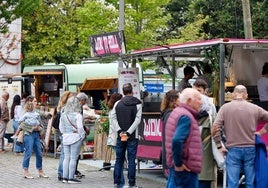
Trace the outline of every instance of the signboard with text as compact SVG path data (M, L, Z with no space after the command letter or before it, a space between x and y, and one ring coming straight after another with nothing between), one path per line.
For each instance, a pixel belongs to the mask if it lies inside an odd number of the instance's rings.
M90 36L90 44L91 48L90 49L91 53L91 57L98 57L110 55L116 55L125 54L126 50L125 43L124 35L123 31L117 31L119 32L114 32L97 35Z
M140 122L139 129L139 143L137 153L137 158L140 159L147 159L152 160L159 161L160 159L162 148L162 123L160 113L158 114L143 114L141 124Z
M145 91L149 92L162 93L164 92L164 84L144 84Z
M119 68L119 93L123 94L122 88L124 84L128 83L132 83L131 84L133 88L133 96L138 98L139 100L140 98L140 94L139 77L138 68Z

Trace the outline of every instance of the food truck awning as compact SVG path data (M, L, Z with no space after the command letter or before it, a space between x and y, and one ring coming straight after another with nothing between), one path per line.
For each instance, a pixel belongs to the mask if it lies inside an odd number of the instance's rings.
M167 69L172 78L172 86L175 90L176 72L176 66L174 62L184 59L184 61L190 61L186 58L197 58L197 62L205 62L203 58L210 53L211 57L217 60L212 63L218 63L219 73L219 106L225 103L225 79L228 78L232 79L236 84L242 84L248 86L253 86L256 88L257 79L261 76L261 68L263 64L267 59L268 41L267 39L243 39L222 38L216 39L199 41L182 43L183 44L161 45L155 47L138 50L131 52L127 58L136 59L140 61L147 60L151 60L156 62L162 67Z
M163 45L150 48L146 48L141 50L133 50L129 56L133 59L136 58L141 58L151 56L167 56L174 55L180 57L203 57L202 50L213 46L217 46L220 44L235 46L241 46L246 50L267 50L268 48L268 39L244 39L224 38L220 38L218 39L206 40L191 42L187 42L180 44Z
M118 77L101 77L99 78L89 78L85 79L85 80L80 88L80 91L96 90L100 90L113 89L118 87Z

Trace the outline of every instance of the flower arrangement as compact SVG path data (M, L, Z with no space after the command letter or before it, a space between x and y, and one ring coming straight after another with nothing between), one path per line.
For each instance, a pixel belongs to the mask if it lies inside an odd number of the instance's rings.
M107 104L103 101L100 102L101 112L100 116L96 121L97 125L99 125L99 128L97 132L100 134L102 133L106 133L107 136L109 132L109 123L108 112L108 108Z
M98 131L96 132L100 133L98 134L105 133L108 135L109 131L109 120L108 116L100 116L96 121L97 125L99 125Z

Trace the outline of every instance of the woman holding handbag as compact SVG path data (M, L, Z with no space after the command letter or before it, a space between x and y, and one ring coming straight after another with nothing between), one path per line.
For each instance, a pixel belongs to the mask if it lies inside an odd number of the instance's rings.
M67 182L71 184L77 183L81 183L81 181L75 178L75 169L80 150L83 140L85 136L85 132L83 126L83 118L81 114L81 105L79 100L75 97L70 97L67 101L64 111L61 115L59 128L62 134L62 142L64 150L63 173L63 183L67 183Z

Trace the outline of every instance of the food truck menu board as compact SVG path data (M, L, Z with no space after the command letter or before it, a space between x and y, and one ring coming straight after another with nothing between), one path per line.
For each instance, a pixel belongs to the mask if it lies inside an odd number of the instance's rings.
M0 93L1 95L3 91L7 91L9 94L8 106L11 107L13 100L14 96L18 94L19 95L21 96L22 90L21 92L22 82L20 81L14 81L14 80L10 83L7 82L9 81L0 81Z
M133 96L138 98L138 99L142 98L140 96L140 92L139 79L138 68L119 68L119 93L123 94L122 89L123 85L127 83L131 83L131 84L133 88Z

